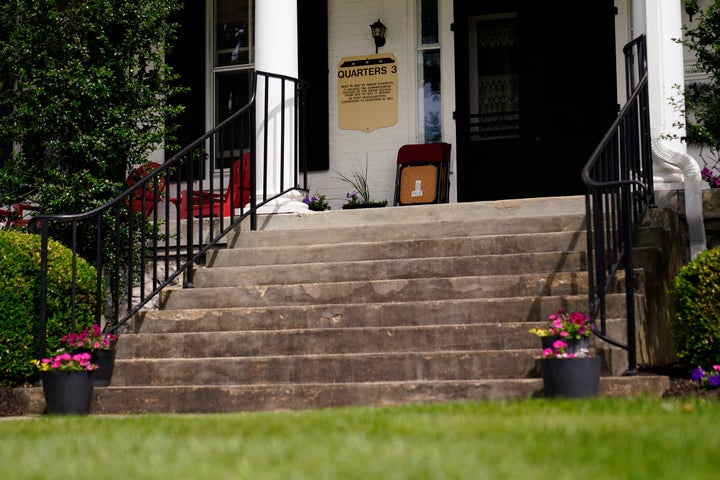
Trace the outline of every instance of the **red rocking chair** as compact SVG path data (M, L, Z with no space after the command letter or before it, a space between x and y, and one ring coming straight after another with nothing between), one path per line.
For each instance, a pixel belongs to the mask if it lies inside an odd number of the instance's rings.
M192 208L192 217L230 216L233 211L249 203L252 190L250 168L251 156L249 152L240 159L236 160L233 164L227 190L223 193L215 193L202 190L183 190L180 195L179 206L177 197L169 199L178 207L180 219L188 219L188 208Z
M134 213L142 213L145 217L149 217L158 201L165 190L166 180L163 176L157 180L157 190L152 181L147 183L144 188L138 188L133 194L130 199L130 204ZM155 162L148 162L136 168L128 177L126 182L128 186L132 186L161 166Z

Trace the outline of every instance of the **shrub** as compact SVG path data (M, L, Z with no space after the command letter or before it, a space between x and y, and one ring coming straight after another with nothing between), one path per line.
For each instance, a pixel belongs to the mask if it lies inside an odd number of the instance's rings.
M699 365L706 366L720 364L720 246L700 254L687 264L681 268L675 280L673 300L674 300L674 310L673 337L676 344L676 352L681 364L691 370Z
M40 279L40 236L2 229L0 233L0 272L0 346L0 386L21 384L31 379L38 371L31 361L37 358ZM47 354L60 348L60 338L72 330L72 310L71 299L72 277L72 255L71 250L50 239L48 249L47 310L48 314L47 333ZM77 332L95 323L94 311L97 299L96 290L96 269L81 258L77 258L76 297L75 315Z

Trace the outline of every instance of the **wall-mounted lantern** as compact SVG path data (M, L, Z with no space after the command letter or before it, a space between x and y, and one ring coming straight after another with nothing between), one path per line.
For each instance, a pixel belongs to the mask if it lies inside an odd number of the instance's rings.
M698 0L684 0L685 8L685 10L689 17L689 21L692 22L692 17L699 11L699 7L697 1Z
M384 46L386 42L385 35L387 29L385 25L378 19L377 21L370 25L372 37L374 39L376 47L376 55L378 52L378 48Z

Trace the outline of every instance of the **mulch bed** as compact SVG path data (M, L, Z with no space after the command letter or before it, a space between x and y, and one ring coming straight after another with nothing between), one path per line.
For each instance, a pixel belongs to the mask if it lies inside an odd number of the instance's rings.
M17 416L22 415L23 413L17 404L17 401L13 393L12 388L8 387L0 387L0 417Z

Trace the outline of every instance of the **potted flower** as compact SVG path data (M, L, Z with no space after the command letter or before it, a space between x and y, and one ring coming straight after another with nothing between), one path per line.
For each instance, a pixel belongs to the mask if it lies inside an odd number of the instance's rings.
M567 351L568 344L562 340L555 340L551 346L543 349L540 361L543 383L543 392L545 396L552 397L583 398L596 396L598 392L601 364L599 357L591 356L589 349L581 348L572 353Z
M115 348L117 336L111 333L102 333L102 328L96 324L89 328L86 327L81 333L71 333L66 335L61 338L61 342L66 345L67 349L74 352L89 352L92 358L92 362L97 364L98 368L95 377L95 386L109 386L114 366L116 352Z
M541 342L544 349L550 348L556 340L563 340L566 344L565 350L569 353L574 353L581 349L589 349L589 338L595 328L589 316L581 312L577 311L567 313L561 308L554 313L548 316L548 322L546 326L537 328L530 329L529 332L541 338Z
M346 194L346 203L342 205L342 209L371 208L384 207L388 204L387 200L378 201L376 200L371 200L367 178L368 168L366 160L365 169L360 171L353 171L350 176L345 175L337 172L341 180L354 188L354 190Z
M83 415L89 413L94 383L93 377L98 365L91 362L91 354L87 352L75 353L62 352L52 357L34 361L40 373L46 405L46 412L54 414L74 414Z
M309 210L314 211L321 211L330 210L331 208L326 199L326 196L316 192L312 197L305 197L304 202L308 207Z

